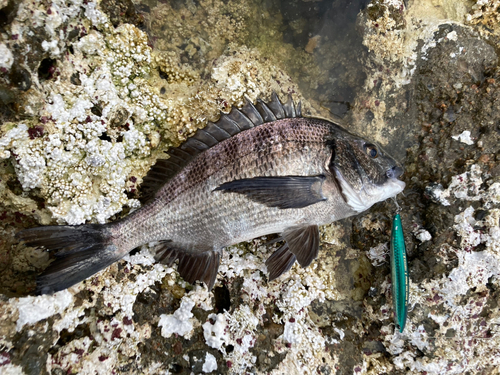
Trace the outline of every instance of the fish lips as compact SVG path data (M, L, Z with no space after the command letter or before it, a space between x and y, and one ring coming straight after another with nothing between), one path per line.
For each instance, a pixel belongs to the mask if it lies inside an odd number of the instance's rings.
M391 195L387 198L395 196L403 191L406 185L405 182L396 178L389 178L384 185L385 186L390 187L393 191L393 195Z
M395 196L403 191L406 185L405 183L397 178L403 174L403 168L399 166L394 166L385 173L387 177L384 182L377 184L370 184L370 186L363 185L362 189L356 190L342 175L338 168L333 167L336 179L342 195L347 204L356 212L361 212L366 210L376 203Z

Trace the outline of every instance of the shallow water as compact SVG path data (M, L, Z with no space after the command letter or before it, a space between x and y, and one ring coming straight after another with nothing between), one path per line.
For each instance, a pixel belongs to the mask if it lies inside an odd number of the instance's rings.
M166 3L147 1L136 4L137 9L143 14L146 20L146 29L156 51L173 53L180 56L181 61L197 68L206 79L210 79L210 72L214 60L224 53L230 44L235 49L234 44L257 49L262 55L287 72L299 86L302 93L329 112L342 117L350 110L358 91L362 86L366 77L362 68L363 61L366 56L366 49L362 44L362 37L356 27L357 15L367 4L367 0L345 1L316 1L308 2L296 1L278 1L230 2L223 4L215 15L210 9L214 4L209 2L172 2ZM167 9L182 17L175 20L177 30L172 30L172 18L165 16ZM230 25L226 33L220 30L217 18L223 19L224 24ZM181 29L190 30L182 34ZM219 36L214 38L211 34Z

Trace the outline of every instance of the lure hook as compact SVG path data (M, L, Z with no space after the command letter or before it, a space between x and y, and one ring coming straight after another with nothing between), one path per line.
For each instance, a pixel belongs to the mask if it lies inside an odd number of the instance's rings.
M395 215L396 214L400 214L400 213L402 210L397 201L396 197L392 197L392 201L393 200L396 207Z

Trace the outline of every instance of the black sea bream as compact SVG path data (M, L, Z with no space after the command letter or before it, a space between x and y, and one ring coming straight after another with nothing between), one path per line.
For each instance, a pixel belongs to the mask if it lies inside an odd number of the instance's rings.
M38 293L48 293L64 289L87 278L115 262L142 244L156 242L156 260L170 265L178 259L178 272L188 282L202 281L213 288L223 247L278 232L286 243L266 260L270 281L290 269L296 259L302 267L307 267L317 256L320 243L318 226L357 214L368 209L375 203L397 195L406 185L397 178L404 172L400 165L376 144L348 132L337 123L315 118L301 117L300 103L297 109L291 99L283 105L274 93L269 103L258 101L255 106L249 101L239 110L235 108L227 115L223 114L217 123L210 123L179 147L168 151L169 159L159 160L144 179L143 190L150 199L143 207L120 220L103 225L94 224L75 226L47 226L24 230L17 235L27 246L43 246L50 251L56 251L55 259L37 280Z

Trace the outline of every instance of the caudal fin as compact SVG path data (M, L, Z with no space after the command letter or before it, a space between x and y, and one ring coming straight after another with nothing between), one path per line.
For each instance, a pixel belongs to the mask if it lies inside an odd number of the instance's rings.
M26 245L32 247L44 246L48 251L55 251L55 259L49 266L37 279L37 294L46 294L56 292L67 288L91 276L115 262L126 254L121 254L111 240L110 230L108 225L89 224L91 225L67 226L46 226L27 229L17 233L16 237Z

